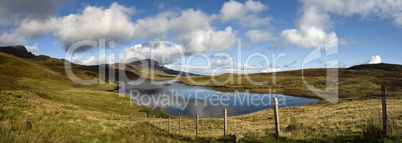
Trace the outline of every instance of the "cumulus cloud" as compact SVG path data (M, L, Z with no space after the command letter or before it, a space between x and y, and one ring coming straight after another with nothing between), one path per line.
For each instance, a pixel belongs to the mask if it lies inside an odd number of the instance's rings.
M374 56L370 57L372 58L366 63L371 64L377 64L382 62L381 59L382 58L378 55Z
M258 13L269 7L265 5L258 1L249 0L244 4L236 1L230 0L232 1L226 2L224 3L220 11L221 15L221 18L223 22L234 19L238 19L244 17L246 14L251 13Z
M333 31L332 22L330 14L342 15L340 16L348 17L354 15L360 15L363 19L368 18L381 18L379 19L391 18L397 27L402 26L402 1L386 0L376 0L368 1L363 3L358 0L330 0L326 1L314 0L301 0L302 6L300 13L300 18L296 22L296 27L293 29L289 29L283 30L281 34L281 38L289 44L294 45L298 47L305 48L315 48L318 46L322 45L327 41L331 39L337 39L337 34ZM344 41L340 41L340 44L348 44ZM338 41L334 41L336 44ZM334 46L335 44L329 44Z
M138 44L134 46L127 48L126 48L121 52L124 53L124 57L122 60L127 63L139 60L149 59L153 59L159 62L160 65L169 64L177 61L184 56L180 51L184 52L184 48L182 46L174 44L174 45L162 43L150 44L151 43L147 43L143 44Z
M123 63L128 63L141 60L150 59L156 60L160 64L162 65L174 63L184 56L184 48L180 45L158 42L152 43L154 44L149 43L139 44L129 47L124 48L120 53L112 53L108 55L110 56L103 55L99 57L90 56L88 57L78 56L74 56L71 61L78 64L86 65L109 64L118 62ZM117 56L120 58L116 61Z
M233 66L235 58L234 60L234 57L230 56L229 57L216 60L213 65L213 66L218 67L224 67L224 66L228 67Z
M2 34L2 37L8 37L0 42L5 43L9 43L14 40L13 36L17 35L16 37L20 36L32 39L48 34L53 34L67 50L73 44L82 40L90 40L97 41L104 38L106 42L113 41L119 44L127 44L137 39L153 40L157 39L162 40L172 40L183 45L186 49L186 53L194 53L225 50L230 48L236 44L236 33L231 27L227 27L222 30L218 30L210 24L216 19L216 15L208 15L201 11L191 9L185 10L179 13L168 11L157 14L157 15L131 21L130 17L135 13L135 9L114 3L108 8L90 6L86 7L81 14L72 14L62 17L52 17L43 20L31 19L25 19L14 32L8 35L8 33ZM78 52L87 50L93 47L87 46L79 49ZM170 38L166 36L170 34Z
M36 19L27 19L23 20L21 24L19 26L15 31L16 32L12 33L13 35L21 37L25 37L29 39L34 39L44 35L49 34L53 32L55 32L61 28L61 23L58 19L54 18L49 18L47 19L40 20Z
M38 47L38 43L33 44L35 45L29 46L25 46L28 51L33 52L37 51L39 48Z
M330 28L331 23L329 15L326 13L321 13L320 10L315 7L311 6L304 5L303 9L303 13L301 17L297 22L296 29L286 29L282 31L280 35L282 39L289 44L294 45L301 48L316 48L325 45L323 44L328 44L327 48L331 48L336 46L338 42L336 32L325 30Z
M20 23L22 20L27 19L45 19L53 14L65 1L66 0L37 0L33 1L19 0L4 0L0 1L0 26L14 25Z
M361 1L357 0L330 0L326 1L314 0L303 0L303 6L308 6L309 5L318 8L321 12L326 13L332 13L344 16L360 15L363 18L378 18L383 19L388 18L392 19L394 23L398 26L402 26L402 1L394 0L373 0L362 3Z
M23 39L18 37L14 34L10 34L6 32L0 32L0 45L11 45L15 43L21 43L25 41Z
M97 41L102 38L119 43L129 43L133 36L134 32L134 24L131 22L130 17L134 12L134 9L113 3L108 9L106 9L99 7L89 6L85 8L81 14L72 14L59 18L54 17L43 20L28 20L24 21L16 31L17 34L25 36L29 38L35 38L43 34L52 33L60 42L63 46L67 49L73 44L82 40L93 40ZM87 49L83 48L79 49L80 51L84 51L91 47L86 47Z
M267 26L273 18L268 16L264 17L259 16L257 15L263 11L268 9L268 5L264 5L259 1L247 0L244 4L236 1L230 0L232 1L225 2L220 10L220 18L222 22L230 21L231 20L236 20L240 25L248 27L252 27Z
M88 57L80 56L76 56L72 57L71 62L78 64L85 65L94 65L107 64L111 64L116 63L116 56L112 54L112 55L107 56L105 55L99 56L101 57L96 57L92 56Z

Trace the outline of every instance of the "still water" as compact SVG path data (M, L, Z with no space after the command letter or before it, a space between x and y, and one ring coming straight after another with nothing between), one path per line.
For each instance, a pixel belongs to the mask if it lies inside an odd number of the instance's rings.
M143 105L154 108L155 107L159 107L167 113L176 116L184 116L194 118L198 113L201 118L221 118L223 115L223 109L226 108L229 116L233 116L252 113L258 111L266 109L271 109L273 105L272 97L276 97L280 108L302 105L318 101L317 99L310 99L277 94L258 94L243 92L239 92L235 91L231 92L221 92L212 90L204 87L194 86L189 86L182 84L178 84L173 81L167 81L172 85L168 86L161 85L166 81L154 81L146 80L142 82L134 81L120 84L120 93L133 97L133 102L139 105Z

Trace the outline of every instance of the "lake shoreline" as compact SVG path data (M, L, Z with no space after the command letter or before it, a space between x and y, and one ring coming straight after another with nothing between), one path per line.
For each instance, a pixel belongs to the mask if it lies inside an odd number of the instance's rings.
M250 91L234 89L223 90L219 89L200 86L191 86L184 84L173 82L171 86L163 86L164 81L159 81L156 83L149 80L146 81L128 82L128 84L120 84L121 88L120 93L133 97L133 102L138 105L142 105L150 107L159 107L165 110L164 112L173 116L185 116L193 119L197 113L203 118L221 118L221 109L226 109L234 113L228 116L236 116L245 115L263 110L270 109L272 108L272 97L277 97L281 107L290 107L299 106L320 101L318 98L306 98L286 94L282 94L279 92L255 92L255 90ZM166 98L168 104L161 104ZM201 109L196 112L192 111L195 109ZM200 101L200 105L196 103Z
M255 94L280 94L292 96L297 97L313 99L323 100L323 99L315 95L310 90L296 89L273 89L263 88L251 89L253 88L247 89L242 88L244 89L235 88L224 86L207 86L197 85L193 85L178 81L177 81L174 83L183 84L189 86L194 86L207 88L215 91L224 92L236 92L234 91L242 92L246 92L248 89L248 93ZM268 91L271 90L271 92Z

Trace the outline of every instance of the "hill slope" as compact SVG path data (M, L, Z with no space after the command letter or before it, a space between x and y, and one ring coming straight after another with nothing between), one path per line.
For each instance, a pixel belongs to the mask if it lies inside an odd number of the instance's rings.
M347 69L356 70L376 70L393 71L397 71L402 72L402 65L392 64L382 63L378 63L380 64L365 64L353 66Z
M100 77L101 81L114 81L119 82L119 73L125 73L126 78L122 80L134 80L140 78L140 77L150 79L172 79L178 76L180 73L179 71L172 70L159 65L155 60L146 60L129 63L122 63L102 65L106 70L100 72L101 75L107 75L104 77ZM11 60L10 56L5 55L13 55L20 58L25 59L24 61L29 63L30 62L38 64L41 64L47 68L66 76L65 69L65 62L70 62L63 59L52 58L45 55L41 55L37 56L27 51L25 47L20 45L0 47L0 53L4 53L2 56L4 61ZM82 79L95 79L99 80L99 69L100 66L96 65L88 66L71 63L74 74L78 77ZM114 71L115 75L113 80L109 80L109 71ZM119 64L124 64L123 69L119 69ZM152 70L154 73L154 77L149 76ZM146 63L146 65L142 65L142 63ZM184 75L186 73L182 73ZM62 79L66 79L65 77Z
M1 51L12 52L20 51L12 55L0 51L0 142L119 142L128 141L151 142L172 142L186 141L193 142L195 140L181 136L173 136L167 132L162 130L157 129L152 125L141 120L133 120L133 116L148 115L153 115L166 118L171 116L159 110L153 110L148 107L130 104L130 99L126 96L122 96L117 93L106 91L114 89L116 85L112 84L85 86L80 86L70 81L68 77L64 74L64 69L60 67L64 65L64 60L56 59L45 56L35 56L18 46L17 48L4 50L2 46ZM95 73L96 67L78 65L74 64L74 71L80 73Z

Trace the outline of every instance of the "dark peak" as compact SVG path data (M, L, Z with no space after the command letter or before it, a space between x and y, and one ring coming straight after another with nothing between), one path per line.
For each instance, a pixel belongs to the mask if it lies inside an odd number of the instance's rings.
M25 51L27 51L25 47L22 45L16 45L12 46L9 46L9 47L20 50Z
M24 46L20 45L13 45L15 46L10 46L0 47L0 52L2 52L13 55L18 57L25 58L31 58L36 56L30 52L28 52L26 48Z
M393 64L383 63L380 63L376 64L365 64L353 66L348 68L348 69L359 70L377 70L394 71L402 71L402 65Z
M152 59L145 59L143 60L135 61L128 64L135 65L141 65L146 66L147 64L147 67L152 68L152 64L154 67L155 68L161 68L160 64L156 61Z

